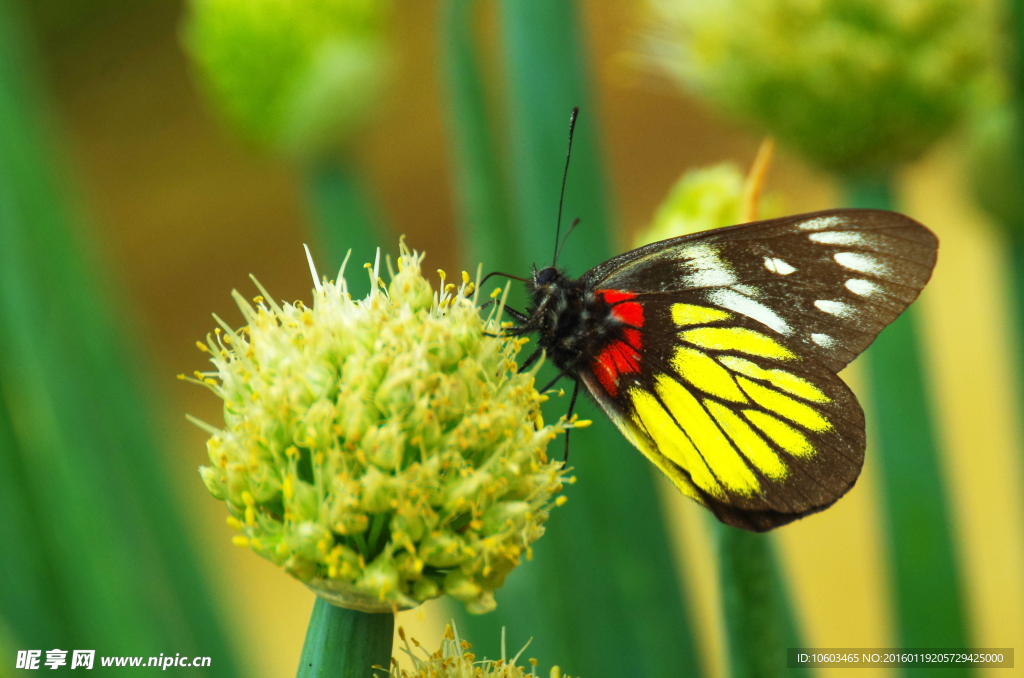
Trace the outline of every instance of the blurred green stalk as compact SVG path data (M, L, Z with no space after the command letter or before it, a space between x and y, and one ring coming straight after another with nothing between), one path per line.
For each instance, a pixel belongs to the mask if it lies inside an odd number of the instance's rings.
M455 193L461 230L460 238L464 248L463 259L473 271L478 262L486 260L487 272L492 270L514 273L522 262L518 239L513 230L503 189L501 172L488 120L484 85L477 61L473 27L474 11L480 4L477 0L443 0L441 25L443 72L446 82L450 144L454 148L453 168Z
M397 243L366 197L366 192L356 171L349 161L339 156L321 158L306 167L306 185L307 199L312 212L312 227L316 241L322 246L323 252L317 259L319 272L334 280L347 252L351 249L352 253L346 268L346 282L353 298L362 298L370 291L369 281L362 268L363 264L374 262L377 248L381 247L383 272L383 258Z
M883 503L887 524L898 629L898 645L906 648L969 647L958 574L930 407L918 345L918 308L914 305L880 334L866 353L871 382L869 420L877 432L874 448L881 468ZM889 177L847 180L847 201L851 207L893 209ZM907 673L934 676L963 676L969 673L966 666L937 669L907 669Z
M471 638L499 638L502 625L508 627L508 647L521 647L532 636L530 656L558 657L562 669L573 675L700 676L693 639L649 464L583 395L576 411L595 425L572 433L571 463L577 468L579 482L568 491L569 502L548 525L549 536L537 545L533 561L516 570L498 595L498 611L481 617L470 617L458 622ZM584 90L587 74L572 3L567 0L507 0L500 4L501 31L508 76L515 219L512 228L521 249L516 262L504 252L479 252L487 271L500 261L518 275L527 275L531 263L548 266L554 250L555 226L571 107L579 105L581 109L565 201L563 230L577 215L583 221L559 260L576 276L609 257L612 251L597 141L596 111L588 105ZM466 88L452 98L464 109L483 110L482 95L469 36L449 50L446 62L452 87ZM446 4L447 31L469 31L472 2ZM490 145L457 154L457 163L475 157L494 167ZM477 246L499 247L506 233L476 237ZM468 213L463 220L483 228L504 228L501 218L477 222ZM568 398L553 399L549 417L557 418L568 405ZM486 124L483 117L456 114L453 124L461 127L470 116L478 127ZM482 144L487 135L463 130L461 138ZM496 191L497 181L478 183L475 191ZM556 374L549 365L538 377L539 386ZM501 205L500 196L488 193L479 203ZM499 649L483 644L478 654L496 657ZM473 168L465 165L455 175L466 177ZM550 454L560 454L560 447L553 445Z
M371 667L378 666L387 671L390 665L394 626L394 614L372 614L335 607L317 596L307 630L296 678L368 678L378 674Z
M48 135L53 126L19 8L13 0L0 0L0 396L0 464L4 477L4 536L13 540L0 547L0 612L22 648L94 648L100 654L155 655L167 651L213 657L212 676L237 676L227 640L221 629L162 467L165 456L150 414L151 398L138 375L145 374L130 340L124 337L100 291L96 263L70 210L51 158L55 155Z
M793 672L808 674L810 669L786 669L786 648L803 647L770 535L751 533L716 522L723 606L732 678L769 678Z

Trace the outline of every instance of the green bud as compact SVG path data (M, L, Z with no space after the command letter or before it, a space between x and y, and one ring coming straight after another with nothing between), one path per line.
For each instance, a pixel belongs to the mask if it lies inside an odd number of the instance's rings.
M215 106L241 134L264 145L296 155L318 154L345 144L367 121L386 79L389 56L386 36L390 15L390 3L384 0L322 0L299 2L292 0L193 0L184 29L184 43Z
M483 533L487 535L493 535L506 530L517 530L525 522L531 509L529 504L524 501L506 501L496 503L487 509L483 515Z
M413 585L413 598L418 601L421 602L435 598L442 594L441 587L437 582L430 578L424 577L415 581Z
M968 0L725 0L697 2L682 0L649 0L652 18L647 52L655 66L728 111L755 124L826 169L847 173L875 173L914 159L964 117L993 63L994 29L990 4Z
M404 455L406 438L400 424L392 422L381 426L373 427L367 430L361 442L361 447L366 454L368 459L379 468L386 471L392 471L400 464Z
M464 541L457 535L449 531L437 531L428 535L421 543L419 549L419 555L427 565L439 568L447 568L455 566L467 559Z
M331 545L333 540L329 531L318 523L307 520L296 524L291 531L287 541L288 548L297 555L311 561L318 561L325 553L325 545Z
M199 471L202 479L208 490L216 499L223 500L227 499L226 476L212 467L200 467Z
M463 573L459 570L452 570L445 576L444 583L444 587L445 593L454 598L463 602L471 601L479 597L483 590L479 584L470 576Z

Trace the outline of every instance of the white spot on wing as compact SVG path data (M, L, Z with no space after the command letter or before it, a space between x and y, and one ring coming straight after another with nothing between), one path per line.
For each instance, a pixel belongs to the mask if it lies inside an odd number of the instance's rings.
M840 252L833 255L834 260L840 265L847 269L859 272L872 274L880 277L884 276L887 271L887 267L874 257L862 253L844 252Z
M850 246L862 245L867 242L863 234L855 231L831 231L827 232L812 233L808 236L809 240L816 243L833 245Z
M800 230L811 231L824 230L833 226L838 226L841 222L841 218L836 216L829 217L818 217L807 221L799 225Z
M878 285L868 280L854 278L847 280L845 284L846 288L855 294L866 297L882 292L882 288Z
M764 257L764 264L767 269L772 272L781 275L787 275L795 271L796 269L788 263L783 260L778 258Z
M830 336L825 334L814 333L810 335L813 342L825 348L832 348L835 344L835 340Z
M832 315L843 318L848 318L852 316L855 310L853 306L839 301L823 300L816 300L814 304L819 310Z
M727 287L739 281L732 268L719 256L718 249L706 243L698 243L682 249L679 256L685 262L684 266L688 273L683 278L683 282L686 287L693 289L715 287Z
M768 307L732 289L723 289L710 292L707 296L708 300L717 305L744 315L763 324L781 334L790 334L791 330L787 322Z

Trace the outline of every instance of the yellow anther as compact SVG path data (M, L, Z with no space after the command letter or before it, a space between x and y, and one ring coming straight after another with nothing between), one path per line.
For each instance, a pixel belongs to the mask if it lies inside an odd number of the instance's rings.
M238 530L242 530L242 525L240 521L236 518L232 516L227 516L226 521L227 525L233 529Z
M592 420L580 420L574 422L574 428L581 429L589 427L593 423Z
M186 380L188 377L186 375L182 374L178 374L177 377L180 380Z
M443 285L446 279L446 275L445 271L441 269L437 269L437 273L441 279Z
M203 352L209 352L209 350L207 346L200 341L197 341L196 344L199 350Z
M250 542L248 538L240 535L237 535L232 538L232 543L237 546L241 547L245 547L249 546Z
M492 299L496 298L501 294L502 290L501 288L495 288L490 295L491 300Z
M250 507L254 505L255 503L254 499L250 492L246 491L242 491L242 497L243 501L246 505Z
M369 263L365 263L363 266L364 269L372 270L373 266Z
M292 480L290 475L286 475L282 483L282 493L285 500L291 500L294 495L294 489Z
M448 293L454 290L456 286L453 284L449 284L445 285L444 290L447 294Z
M255 511L253 506L248 506L245 510L245 520L246 524L251 526L255 525Z
M467 284L467 286L470 282L470 277L467 271L462 271L462 278L463 284Z
M250 541L251 546L255 549L260 549L264 548L262 543L259 539L254 537Z

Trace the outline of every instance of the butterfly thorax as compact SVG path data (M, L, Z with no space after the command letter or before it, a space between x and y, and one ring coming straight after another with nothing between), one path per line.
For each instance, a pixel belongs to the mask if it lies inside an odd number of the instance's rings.
M547 357L561 370L574 372L580 364L589 362L602 348L620 332L620 323L613 317L610 306L585 283L580 280L574 280L555 268L546 268L535 272L528 286L532 301L528 312L529 320L524 329L537 332L539 347L545 350Z

